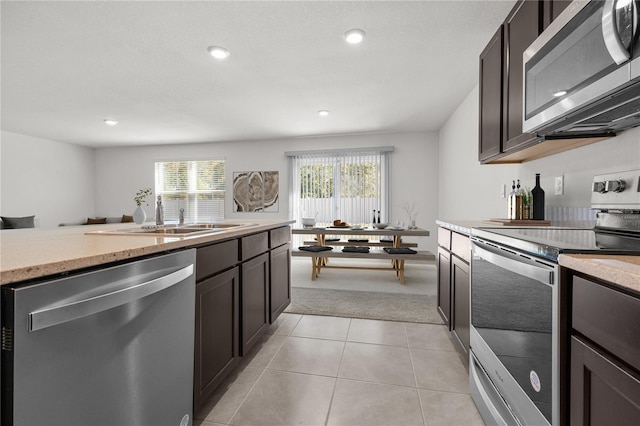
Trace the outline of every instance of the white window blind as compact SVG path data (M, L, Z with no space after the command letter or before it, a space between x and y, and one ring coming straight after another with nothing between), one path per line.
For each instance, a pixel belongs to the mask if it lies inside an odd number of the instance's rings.
M394 148L391 147L351 150L320 151L285 153L290 157L291 167L291 178L290 211L300 227L302 217L315 217L317 223L330 224L336 219L352 224L368 224L372 222L374 210L381 213L381 222L386 221L389 213L388 186L389 154Z
M165 221L177 221L179 217L179 209L184 208L185 223L218 221L224 219L225 183L225 165L224 160L203 160L199 161L172 161L155 163L155 190L156 200L158 195L162 196Z

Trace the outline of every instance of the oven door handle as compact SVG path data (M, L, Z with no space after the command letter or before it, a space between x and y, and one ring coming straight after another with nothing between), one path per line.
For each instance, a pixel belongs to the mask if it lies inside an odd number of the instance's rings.
M496 249L489 246L482 247L477 241L472 241L474 255L475 255L489 262L505 269L549 285L554 285L554 270L551 268L547 268L525 262L516 255L504 250Z

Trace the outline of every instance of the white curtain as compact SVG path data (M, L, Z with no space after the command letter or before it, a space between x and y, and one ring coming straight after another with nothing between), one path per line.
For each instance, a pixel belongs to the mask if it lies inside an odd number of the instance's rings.
M331 224L336 218L351 225L369 225L379 213L381 222L386 222L389 214L388 187L389 153L393 151L393 147L381 147L347 150L292 152L285 153L290 157L291 170L290 201L291 217L297 221L297 226L301 226L301 217L315 217L317 224Z

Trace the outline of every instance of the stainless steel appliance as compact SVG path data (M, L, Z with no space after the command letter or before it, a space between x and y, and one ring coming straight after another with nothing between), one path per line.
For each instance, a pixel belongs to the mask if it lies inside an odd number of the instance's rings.
M195 280L194 275L195 253L192 249L84 272L56 279L2 287L2 425L190 425L192 416Z
M640 170L595 176L593 184L592 208L599 209L594 229L575 229L543 227L492 229L473 229L471 238L473 254L471 265L470 391L484 420L489 424L525 425L560 425L559 317L564 309L559 295L562 285L557 256L562 253L640 254Z
M547 137L584 136L614 134L622 130L640 125L640 33L638 20L640 1L636 0L573 1L567 8L534 42L523 54L524 75L523 130Z

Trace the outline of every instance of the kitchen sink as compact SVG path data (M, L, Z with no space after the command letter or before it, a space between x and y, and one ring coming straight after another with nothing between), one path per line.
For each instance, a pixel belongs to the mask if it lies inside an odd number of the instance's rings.
M139 228L133 228L110 230L93 231L87 232L87 234L110 235L142 235L159 237L164 236L175 236L204 235L242 227L257 225L253 223L192 223L194 224L176 225L146 225Z

